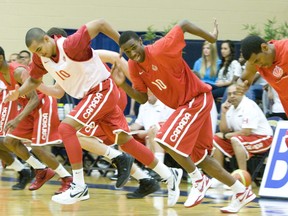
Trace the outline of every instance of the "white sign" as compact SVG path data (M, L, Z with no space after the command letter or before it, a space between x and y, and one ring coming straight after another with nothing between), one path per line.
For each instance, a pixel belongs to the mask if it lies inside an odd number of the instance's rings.
M264 197L284 198L288 198L288 149L286 145L284 137L288 128L288 121L279 121L276 129L272 143L264 173L261 184L259 192L259 196Z

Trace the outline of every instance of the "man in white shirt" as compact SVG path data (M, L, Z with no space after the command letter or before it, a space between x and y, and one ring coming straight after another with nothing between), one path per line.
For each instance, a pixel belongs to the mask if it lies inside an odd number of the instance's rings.
M228 87L228 98L226 102L222 104L221 111L221 118L219 126L220 132L215 134L213 142L216 149L213 155L223 167L224 155L229 157L236 156L239 169L247 170L247 164L246 162L253 154L262 153L268 150L272 142L273 131L263 112L256 103L245 96L237 94L235 84Z

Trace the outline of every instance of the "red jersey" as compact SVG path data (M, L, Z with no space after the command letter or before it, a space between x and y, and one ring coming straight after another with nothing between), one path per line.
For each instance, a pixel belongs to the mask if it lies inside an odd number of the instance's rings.
M16 89L15 88L15 85L18 84L21 86L21 84L17 82L14 76L14 71L15 73L16 68L21 67L22 67L29 71L29 68L26 66L21 64L15 63L10 63L9 65L10 83L8 83L2 74L1 72L0 75L0 80L2 80L6 86L8 91ZM22 106L26 106L26 105L28 102L28 100L25 95L23 96L18 98L18 103ZM38 97L40 100L44 97L43 93L37 91Z
M8 64L9 67L10 83L8 83L2 74L1 72L0 74L0 78L4 83L9 91L13 90L15 89L15 85L18 84L21 86L21 84L20 84L16 81L14 77L14 73L16 69L16 68L20 67L27 68L25 69L29 70L27 66L21 64L15 63L12 63ZM20 105L25 106L28 102L28 101L24 95L23 97L19 97L18 100L19 104L22 104Z
M285 40L273 40L268 43L270 43L274 45L275 49L275 59L272 66L268 68L256 67L259 72L264 79L275 89L278 94L282 104L285 110L286 114L288 114L288 95L287 91L288 81L288 39L283 39Z
M182 50L186 45L182 29L176 25L166 36L160 39L153 44L145 47L145 62L139 63L130 59L128 60L130 74L134 88L141 92L147 92L148 87L156 97L166 105L174 109L191 101L192 99L200 94L211 91L211 87L203 82L193 73L188 65L182 57Z

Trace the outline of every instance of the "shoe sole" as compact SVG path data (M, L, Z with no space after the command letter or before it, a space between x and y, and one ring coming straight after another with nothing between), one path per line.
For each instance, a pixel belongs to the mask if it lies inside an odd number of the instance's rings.
M51 199L51 200L59 204L68 205L74 204L75 203L79 201L84 201L89 199L90 197L90 195L88 194L78 199L71 200L71 202L64 202L57 200L57 198L55 199L53 195Z
M29 190L32 191L37 190L42 187L45 183L55 176L56 172L54 172L53 175L49 176L47 180L46 178L46 182L45 180L38 188L30 188L29 186ZM32 184L33 184L33 183L32 182Z
M134 158L130 156L129 157L129 164L128 169L126 175L127 175L125 179L123 179L125 180L119 183L119 181L118 183L119 177L117 178L116 185L115 184L116 189L122 188L129 180L130 176L131 169L134 162Z
M181 169L176 169L178 173L178 174L175 187L178 189L176 189L177 191L177 195L174 202L171 204L170 205L167 201L167 206L169 207L173 207L177 202L180 196L180 191L179 186L181 182L183 174L183 170Z
M193 204L188 206L186 204L185 206L185 202L184 204L185 208L190 208L195 206L201 203L203 200L207 191L211 186L212 185L212 181L210 180L207 186L207 188L204 193L204 196L199 200Z
M242 208L246 205L248 204L256 198L256 195L253 193L254 194L247 199L246 198L246 202L242 204L238 210L239 211L231 211L223 209L221 209L219 210L223 213L236 213L240 211L241 209Z

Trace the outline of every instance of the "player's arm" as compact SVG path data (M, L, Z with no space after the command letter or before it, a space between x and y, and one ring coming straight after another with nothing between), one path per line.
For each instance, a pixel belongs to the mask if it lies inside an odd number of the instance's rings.
M214 21L214 28L212 33L210 33L204 30L187 20L183 20L178 23L178 24L182 29L184 33L187 32L194 35L198 36L212 43L216 42L218 37L218 24L216 18Z
M117 66L121 68L121 69L124 73L127 78L131 81L130 75L128 69L128 62L122 57L120 57L119 53L111 51L105 50L95 50L98 54L102 62L113 64L117 64Z
M147 93L144 93L137 90L132 87L125 81L122 85L119 86L126 92L128 96L135 99L138 103L143 104L147 102L148 101L148 97Z
M112 39L118 44L119 39L120 35L108 22L103 19L99 19L87 23L86 26L91 39L95 38L99 33L102 33L106 35Z
M252 86L257 71L256 67L248 62L247 62L244 70L241 76L237 81L237 92L241 94L244 94L249 88L251 84Z
M4 100L4 102L13 101L17 100L20 96L26 95L33 90L34 90L41 84L42 80L43 79L35 79L31 77L28 77L25 81L21 87L17 84L16 83L15 90L11 90L7 95Z
M126 81L126 77L124 73L121 69L117 64L114 64L111 70L111 74L116 84L120 87L126 92L128 96L136 100L138 103L143 104L147 102L148 98L148 97L147 93L144 93L137 90L132 87Z
M227 99L221 106L221 112L219 126L220 132L225 133L229 132L231 131L229 127L228 126L226 118L226 114L229 109L231 105L230 102L229 103Z
M53 97L59 99L63 97L65 93L64 89L57 83L56 83L53 85L46 85L42 83L38 86L38 88L37 89L43 93L45 94Z
M12 120L7 123L5 127L5 130L11 129L15 129L19 123L21 121L31 113L39 104L39 99L37 94L35 90L33 90L26 94L26 96L29 100L27 104L24 108L21 113L20 113ZM14 77L17 82L21 84L22 84L24 80L23 81L22 77L27 77L28 74L29 76L29 72L23 67L18 67L14 72ZM25 75L22 74L25 73Z
M226 133L225 136L226 139L230 139L234 136L240 135L241 136L247 136L251 135L252 131L252 129L250 128L243 128L239 131L237 131Z

